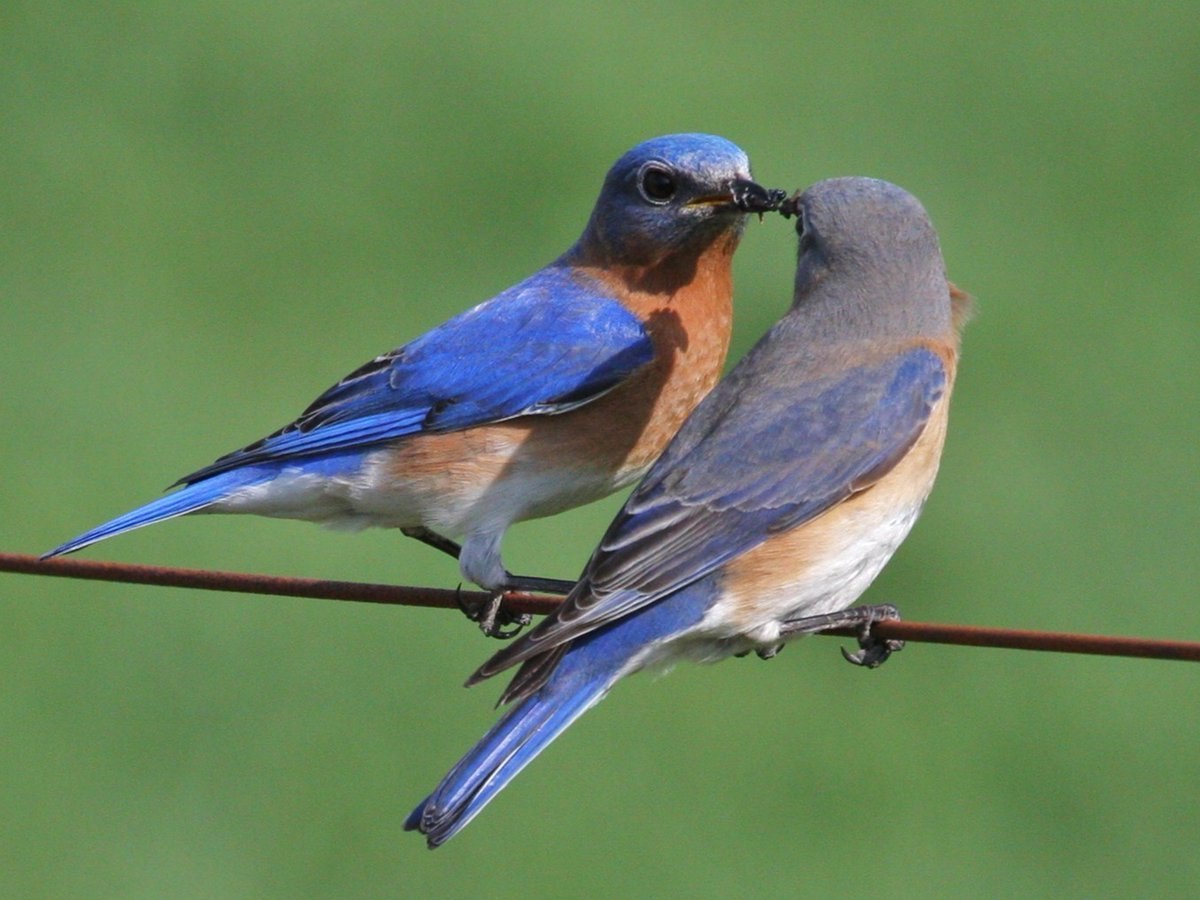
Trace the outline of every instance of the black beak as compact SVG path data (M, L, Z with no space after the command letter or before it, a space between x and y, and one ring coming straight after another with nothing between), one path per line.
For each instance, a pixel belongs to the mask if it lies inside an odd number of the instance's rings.
M778 210L787 196L787 192L780 189L768 189L751 180L736 179L731 186L731 192L734 204L740 212L761 214Z

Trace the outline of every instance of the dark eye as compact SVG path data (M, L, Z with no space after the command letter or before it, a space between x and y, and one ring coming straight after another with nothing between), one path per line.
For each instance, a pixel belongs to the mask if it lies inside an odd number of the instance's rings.
M646 167L641 173L639 186L644 197L652 203L660 204L665 203L673 197L677 188L674 173L662 166L652 165Z
M796 225L796 229L799 239L799 250L802 252L806 251L812 245L812 239L808 225L807 219L802 210L798 214Z

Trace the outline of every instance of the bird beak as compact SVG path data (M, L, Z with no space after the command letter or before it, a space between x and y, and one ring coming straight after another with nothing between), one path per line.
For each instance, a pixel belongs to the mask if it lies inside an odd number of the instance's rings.
M777 210L786 196L786 192L778 189L768 189L751 180L743 179L734 179L725 193L697 197L689 202L687 206L714 206L726 211L744 213L758 213L761 217L763 213Z

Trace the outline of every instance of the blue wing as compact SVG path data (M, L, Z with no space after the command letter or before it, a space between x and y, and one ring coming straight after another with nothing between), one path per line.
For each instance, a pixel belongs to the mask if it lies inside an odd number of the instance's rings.
M587 403L611 390L653 359L654 348L640 321L597 282L562 265L554 265L405 345L366 364L318 397L299 418L282 429L179 480L186 484L246 465L369 445L416 433L453 431L530 414L557 414Z
M772 360L768 345L751 366L740 365L697 409L619 513L586 567L579 586L559 609L530 632L495 655L471 679L476 682L520 661L528 660L645 607L708 574L769 538L815 517L847 497L870 486L893 467L918 438L946 384L946 372L940 356L922 346L828 379L788 381L786 360ZM505 700L523 696L554 667L553 652L507 689Z

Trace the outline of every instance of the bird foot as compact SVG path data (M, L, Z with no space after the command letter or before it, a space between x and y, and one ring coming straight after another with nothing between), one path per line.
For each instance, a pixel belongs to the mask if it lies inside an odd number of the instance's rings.
M858 638L859 650L854 652L847 651L844 647L840 648L842 654L845 660L855 665L872 669L877 668L889 659L891 654L904 648L905 641L897 639L881 639L872 634L870 624L864 624L861 628Z
M842 648L843 657L852 664L869 668L878 668L894 653L904 648L904 640L880 638L873 634L872 627L877 622L899 620L900 614L896 607L890 604L868 606L853 607L834 613L797 619L783 623L781 635L807 634L853 627L857 630L858 651L849 652Z
M458 590L458 605L468 619L477 623L485 635L500 639L508 639L515 636L532 621L529 613L512 613L502 608L505 595L511 592L542 593L567 595L574 586L575 582L564 580L514 575L505 571L505 578L500 588L492 593L488 599L482 602L468 602L464 600L460 584ZM462 548L460 544L424 526L413 526L399 529L405 536L419 541L456 559L461 558Z
M477 624L485 636L502 640L507 640L516 636L523 628L531 623L533 617L528 613L514 613L504 608L503 601L506 595L505 591L496 592L479 601L468 601L464 599L461 584L457 591L457 604L466 617Z
M538 577L518 576L506 572L503 586L491 594L489 599L471 608L460 599L459 604L469 619L478 623L481 630L489 637L506 640L516 636L523 628L531 623L533 617L528 613L515 613L504 609L503 602L508 595L515 593L545 593L566 596L576 584L570 581Z

